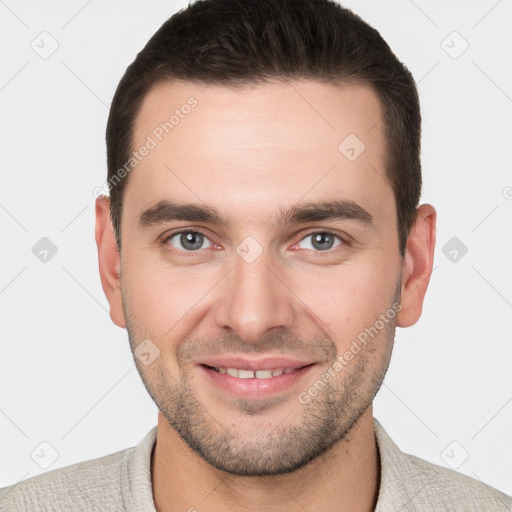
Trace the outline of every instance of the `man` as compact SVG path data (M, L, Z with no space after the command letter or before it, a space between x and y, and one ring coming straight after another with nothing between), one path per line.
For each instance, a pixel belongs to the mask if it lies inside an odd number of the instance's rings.
M6 510L260 511L512 510L512 499L484 484L400 452L372 415L372 402L384 378L391 354L396 326L407 327L419 320L433 262L436 214L432 205L418 205L421 189L419 104L414 80L378 34L355 15L328 0L209 0L192 4L166 22L128 68L115 93L107 128L109 197L98 197L96 234L101 278L113 322L127 329L136 364L147 389L159 408L158 424L137 447L41 475L0 491L0 506Z

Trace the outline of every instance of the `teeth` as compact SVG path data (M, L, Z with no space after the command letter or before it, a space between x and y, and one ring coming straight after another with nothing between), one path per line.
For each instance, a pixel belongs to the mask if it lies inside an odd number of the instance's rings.
M261 379L267 379L272 377L273 376L273 372L270 370L257 370L255 373L255 377Z
M234 377L238 377L239 375L239 371L237 369L231 368L227 368L226 370L227 374Z
M214 367L213 369L218 372L222 374L226 374L236 378L247 379L255 378L262 379L267 379L279 376L283 374L289 374L296 370L296 368L282 368L270 370L255 370L257 371L232 368Z

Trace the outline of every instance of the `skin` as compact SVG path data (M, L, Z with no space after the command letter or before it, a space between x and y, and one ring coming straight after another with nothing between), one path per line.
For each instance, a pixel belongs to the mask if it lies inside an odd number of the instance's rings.
M153 491L156 510L248 510L369 511L375 508L380 480L378 452L373 433L372 401L388 367L396 326L407 327L418 321L433 264L436 211L429 205L420 205L404 257L400 256L394 195L385 172L386 149L379 101L370 87L359 84L329 85L305 80L287 84L276 82L234 90L227 87L180 82L159 85L146 96L136 121L133 146L138 149L155 128L193 95L199 104L133 169L125 191L121 224L122 247L120 255L116 245L106 196L96 200L96 233L101 277L114 323L128 330L132 350L147 338L160 353L149 366L135 360L147 389L159 407L157 442L153 456ZM232 354L249 356L286 355L315 363L308 373L288 389L269 398L244 400L213 386L197 364L203 357ZM345 218L279 223L279 212L301 205L336 200L352 201L372 215L372 224ZM173 220L142 226L139 215L163 200L215 208L226 223ZM395 303L402 305L398 314L339 371L331 370L361 332L372 326ZM349 161L337 147L352 132L365 144L365 151L354 161ZM199 250L186 252L178 237L167 238L185 228L208 237ZM262 253L250 264L240 256L236 248L250 235ZM332 248L318 249L308 235L328 230L339 236ZM331 368L329 383L305 404L297 399Z

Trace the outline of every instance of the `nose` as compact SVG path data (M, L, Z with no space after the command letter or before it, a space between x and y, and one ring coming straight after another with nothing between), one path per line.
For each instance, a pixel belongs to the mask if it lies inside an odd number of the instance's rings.
M262 255L254 262L248 263L236 255L234 269L227 275L219 291L221 295L217 302L215 310L215 320L218 326L235 334L247 343L257 343L267 331L277 328L291 328L294 320L293 294L271 268L268 259Z

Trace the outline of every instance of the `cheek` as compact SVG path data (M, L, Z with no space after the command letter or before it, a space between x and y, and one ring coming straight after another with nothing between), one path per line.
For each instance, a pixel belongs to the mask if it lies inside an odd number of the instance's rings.
M299 276L295 277L295 282L291 287L305 305L306 312L311 311L311 317L316 318L317 325L324 329L327 335L344 346L349 343L361 332L366 328L374 325L376 320L391 307L398 278L398 270L387 270L375 264L369 265L341 265L335 268L318 270L310 273L304 272Z
M138 326L144 328L147 333L159 340L168 339L180 333L201 310L201 301L207 294L212 285L211 271L209 277L201 274L197 269L183 267L177 268L171 268L162 260L146 258L142 250L138 257L133 251L130 257L124 263L123 289L129 301L133 315L137 320Z

